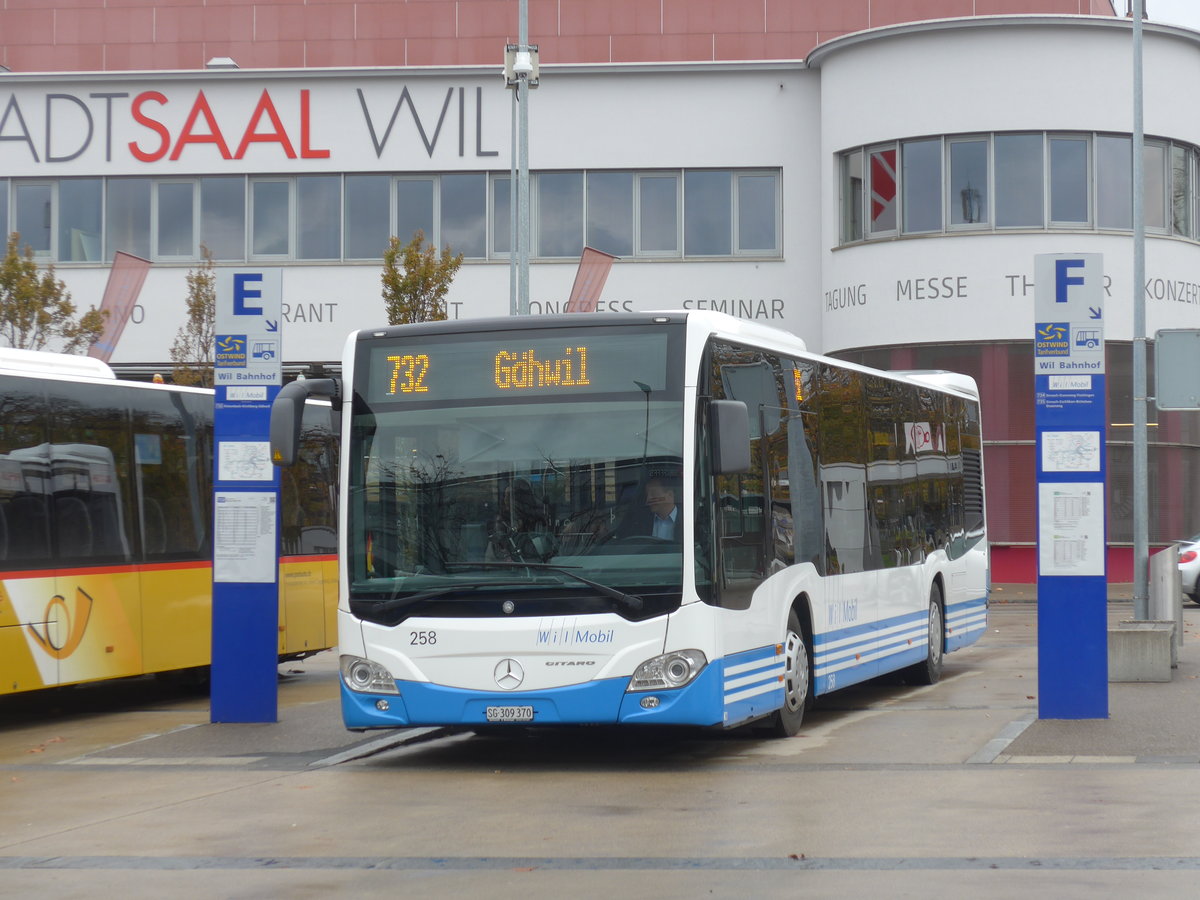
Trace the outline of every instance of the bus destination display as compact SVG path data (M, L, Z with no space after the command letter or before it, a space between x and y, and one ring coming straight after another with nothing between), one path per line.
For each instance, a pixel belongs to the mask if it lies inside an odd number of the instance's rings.
M660 391L666 388L667 334L659 333L590 334L585 337L565 333L551 338L532 338L527 334L497 336L495 340L413 343L372 348L370 356L369 401L437 401L534 395L560 395Z

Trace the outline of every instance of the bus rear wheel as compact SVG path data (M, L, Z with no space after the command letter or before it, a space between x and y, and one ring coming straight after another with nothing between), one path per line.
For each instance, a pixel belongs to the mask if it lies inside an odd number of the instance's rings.
M812 694L812 666L807 642L797 613L794 609L789 612L787 630L784 641L785 664L784 679L784 705L775 713L770 721L770 732L779 737L791 737L799 732Z
M906 673L911 682L923 685L932 685L939 681L943 667L944 655L944 621L941 588L935 581L931 589L928 616L928 648L926 660L911 667Z

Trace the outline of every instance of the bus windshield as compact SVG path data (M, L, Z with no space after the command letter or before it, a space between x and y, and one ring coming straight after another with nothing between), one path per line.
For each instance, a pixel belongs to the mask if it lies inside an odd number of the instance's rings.
M589 333L586 344L561 328L545 338L538 332L496 333L364 348L359 365L379 373L354 400L350 437L349 572L351 611L367 620L392 625L409 616L566 615L608 610L636 620L676 609L681 601L683 528L681 478L683 428L682 391L675 377L667 377L668 332Z

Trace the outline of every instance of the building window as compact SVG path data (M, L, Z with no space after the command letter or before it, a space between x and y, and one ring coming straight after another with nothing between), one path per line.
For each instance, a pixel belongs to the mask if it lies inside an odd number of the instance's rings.
M894 146L872 149L869 154L869 208L870 236L889 236L895 233L897 225L897 204L898 190L897 179L896 150Z
M205 177L200 179L201 214L200 221L200 241L216 260L240 260L245 258L245 207L246 203L245 178L240 176L222 177Z
M340 241L341 177L336 175L302 176L296 179L297 231L297 258L311 260L325 259L334 260L340 257Z
M536 213L536 222L534 244L538 257L578 257L583 251L583 172L544 172L537 175L534 194Z
M73 178L59 181L58 254L59 260L75 262L97 262L101 260L102 211L103 183L99 178Z
M344 204L345 211L344 258L349 260L368 259L381 259L392 232L390 228L390 177L385 175L346 175L345 180L345 191Z
M1097 224L1099 228L1132 229L1132 194L1131 163L1132 141L1127 137L1099 135L1095 139L1096 193Z
M1144 146L1143 160L1144 170L1144 216L1145 228L1157 231L1165 231L1167 227L1166 213L1168 208L1167 197L1168 182L1167 177L1166 146L1161 143L1147 141Z
M726 256L732 253L732 224L733 220L732 171L688 171L684 177L684 253L688 256Z
M994 136L995 195L995 224L997 228L1044 228L1044 143L1042 134L1008 134Z
M10 231L8 224L8 207L9 185L8 181L4 179L0 179L0 232L4 237L6 244Z
M14 215L13 229L20 234L20 244L22 248L29 246L36 257L50 257L52 253L52 208L53 183L41 183L19 182L14 185L13 211Z
M638 214L637 221L637 254L644 256L679 256L680 250L680 178L678 173L646 173L638 176L637 185Z
M109 178L106 184L105 222L106 226L105 259L111 261L117 250L146 259L151 258L150 241L151 195L152 181L147 178Z
M422 231L426 240L433 241L435 236L434 223L434 182L432 177L405 177L396 180L396 226L392 234L398 237L402 245L410 242L418 230Z
M439 179L440 195L440 230L436 245L449 248L453 254L461 253L465 258L486 258L487 176L482 173L443 174Z
M512 180L510 176L497 175L492 180L492 251L494 255L505 256L509 255L511 244L512 218L515 213L512 202Z
M19 231L40 259L73 263L111 261L118 250L148 259L181 262L200 260L205 248L216 261L379 261L392 235L407 243L419 228L430 243L475 260L507 257L510 245L510 179L507 174L478 172L409 175L363 174L212 176L161 179L126 177L43 180L0 179L0 227ZM533 172L531 179L532 258L578 258L586 244L621 258L782 256L782 184L778 170L612 171Z
M1132 227L1132 143L1129 136L1086 133L1015 133L929 137L844 150L837 158L841 244L906 235L937 234L960 230L993 231L1012 229L1127 230ZM1153 138L1145 143L1144 215L1148 231L1196 239L1200 202L1196 188L1200 159L1195 147ZM934 148L945 145L944 158L939 158Z
M907 233L942 231L942 143L940 139L903 142L902 148L902 173L901 184L903 192L903 230Z
M864 235L863 228L863 200L864 196L863 167L863 150L855 150L843 155L841 169L842 242L847 243L862 240Z
M633 256L634 236L634 175L631 171L617 172L588 172L586 188L587 246L620 257Z
M251 181L251 256L287 258L291 252L291 185L287 179L256 179Z
M155 225L154 257L160 259L194 259L197 253L194 231L196 183L192 181L170 182L159 181L154 186L155 201L153 206Z
M980 137L951 140L948 145L950 177L948 199L950 224L954 226L986 226L990 221L991 212L990 203L988 155L988 141Z
M1050 219L1052 225L1090 225L1089 202L1088 138L1084 137L1070 137L1054 136L1049 139L1050 177Z
M1191 237L1191 223L1189 198L1192 192L1191 181L1191 151L1174 144L1171 148L1171 175L1170 196L1172 220L1171 233L1185 237Z
M737 191L736 195L737 249L738 254L770 254L779 251L777 211L779 204L776 194L778 179L772 174L756 174L740 174L736 176Z

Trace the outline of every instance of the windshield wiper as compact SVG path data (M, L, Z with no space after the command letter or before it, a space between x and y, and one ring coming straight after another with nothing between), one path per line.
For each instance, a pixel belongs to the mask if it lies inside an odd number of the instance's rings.
M450 568L467 567L532 569L551 572L569 577L594 589L604 596L616 601L632 612L641 612L645 601L639 596L623 592L610 586L590 580L571 571L566 567L543 563L534 563L497 561L495 562L445 563Z
M386 615L392 612L423 601L458 592L468 592L484 587L511 586L511 582L503 581L492 581L461 584L450 586L444 586L421 591L402 597L394 597L388 600L378 602L372 609L373 613Z

